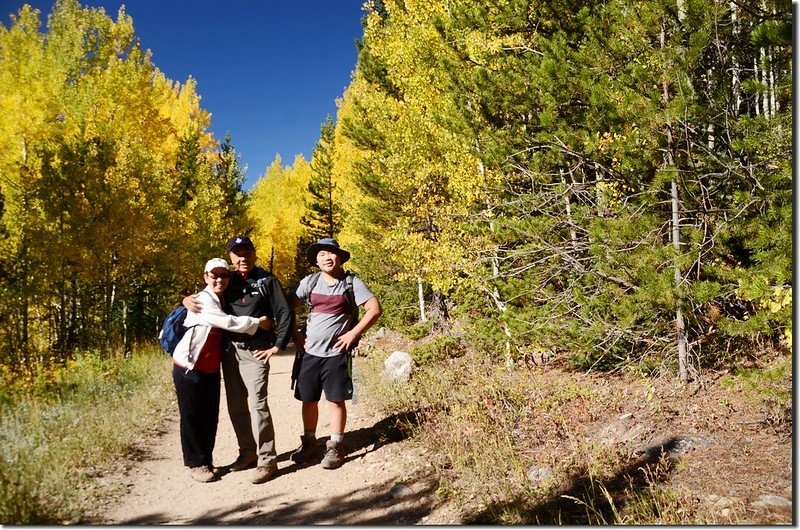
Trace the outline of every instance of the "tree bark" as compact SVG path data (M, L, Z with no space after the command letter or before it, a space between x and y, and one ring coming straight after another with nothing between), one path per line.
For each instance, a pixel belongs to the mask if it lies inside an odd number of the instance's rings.
M676 344L678 352L679 379L683 383L688 382L688 351L685 324L682 313L682 298L680 294L680 289L683 282L680 268L677 261L680 250L680 205L677 182L674 177L671 182L672 230L671 234L673 246L675 251L674 278L674 286L676 293L675 325L676 333ZM675 159L673 155L674 143L671 118L667 115L666 124L666 130L667 144L665 152L665 162L667 167L675 169ZM665 110L669 103L669 85L666 71L662 77L662 93ZM662 25L661 38L661 45L662 51L666 46L666 28Z
M420 315L420 322L426 322L428 321L425 310L425 304L423 286L422 280L421 276L417 276L418 294L418 300Z

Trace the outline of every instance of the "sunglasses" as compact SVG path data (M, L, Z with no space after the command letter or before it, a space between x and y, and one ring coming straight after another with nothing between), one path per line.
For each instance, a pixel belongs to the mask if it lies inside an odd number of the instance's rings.
M207 272L208 276L213 280L220 279L228 279L230 275L228 274L230 273L225 273L215 274L211 272Z

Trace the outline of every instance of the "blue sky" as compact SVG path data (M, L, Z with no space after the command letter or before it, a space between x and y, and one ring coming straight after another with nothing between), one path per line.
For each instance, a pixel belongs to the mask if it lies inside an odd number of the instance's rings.
M153 51L153 62L170 79L183 83L191 76L196 79L202 107L212 113L211 129L220 141L229 132L243 166L248 165L245 187L249 190L279 153L284 165L291 165L296 155L301 154L308 160L319 137L319 129L328 114L335 117L336 99L342 95L356 64L356 40L361 37L362 0L165 0L79 0L83 6L101 7L115 20L120 5L125 4L143 48ZM26 3L41 10L43 27L54 0L0 0L0 22L7 27L11 24L9 16Z

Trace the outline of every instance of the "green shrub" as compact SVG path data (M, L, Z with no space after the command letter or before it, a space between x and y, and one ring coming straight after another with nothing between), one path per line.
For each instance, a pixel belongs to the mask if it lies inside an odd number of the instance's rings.
M432 325L431 321L425 322L418 322L412 325L403 327L398 330L409 339L414 341L422 339L431 333Z
M460 339L453 337L441 335L426 343L412 348L409 353L419 366L441 361L448 358L454 358L462 356L465 352L465 348Z

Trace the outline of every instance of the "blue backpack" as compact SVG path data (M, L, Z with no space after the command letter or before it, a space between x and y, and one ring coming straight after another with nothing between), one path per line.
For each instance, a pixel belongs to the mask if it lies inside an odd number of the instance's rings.
M161 346L168 355L172 356L178 343L184 335L188 328L184 324L185 319L189 311L181 304L167 315L159 335L159 341Z

